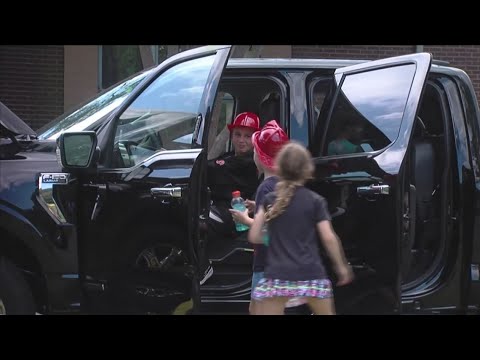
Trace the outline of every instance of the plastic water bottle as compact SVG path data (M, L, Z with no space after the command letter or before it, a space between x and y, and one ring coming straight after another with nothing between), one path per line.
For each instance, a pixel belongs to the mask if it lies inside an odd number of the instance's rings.
M245 201L244 200L241 196L240 191L236 191L232 192L232 199L231 204L232 208L241 212L244 212L246 209ZM242 232L247 230L250 228L246 225L241 223L236 223L236 229L238 232Z

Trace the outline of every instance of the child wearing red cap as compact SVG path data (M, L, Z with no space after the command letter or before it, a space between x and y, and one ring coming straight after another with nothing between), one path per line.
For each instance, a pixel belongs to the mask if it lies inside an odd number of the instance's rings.
M235 225L229 212L230 204L233 191L240 191L243 198L252 198L259 184L258 172L253 159L253 146L251 140L253 133L259 130L260 120L256 114L251 112L242 112L236 116L232 124L228 124L228 130L230 131L233 150L214 159L208 161L207 176L207 182L210 189L212 202L208 224L208 241L213 243L217 240L224 242L223 239L237 236ZM204 284L213 274L213 268L205 252L205 247L201 247L200 261L200 268L201 274L200 285Z
M252 136L252 141L254 149L254 160L259 172L264 174L264 179L257 189L255 200L255 204L261 204L267 194L273 191L278 180L274 173L273 166L275 157L282 147L289 141L288 137L284 131L275 120L271 120L259 131L255 132ZM263 274L266 248L264 244L254 244L254 254L252 284L252 293ZM250 227L253 223L253 219L248 216L248 211L242 212L231 209L232 216L234 221L242 223ZM250 304L249 310L251 314L256 314L256 305L253 299ZM300 303L290 304L294 306L300 305Z
M253 155L252 134L260 129L260 120L258 116L251 112L244 112L237 115L232 124L228 124L228 128L231 134L231 139L233 147L233 152L229 152L215 159L209 161L207 173L208 179L208 185L211 190L214 203L221 206L226 209L230 207L231 196L233 191L240 190L242 197L247 198L251 197L259 184L257 170L253 161ZM228 211L225 212L226 217L230 217Z

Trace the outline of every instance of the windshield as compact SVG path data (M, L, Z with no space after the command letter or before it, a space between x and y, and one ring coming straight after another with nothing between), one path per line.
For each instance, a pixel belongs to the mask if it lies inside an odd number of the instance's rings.
M78 106L75 110L62 114L54 120L37 131L39 140L54 140L62 133L66 131L80 131L87 130L103 117L120 106L127 97L133 90L153 69L149 69L127 80L125 80L98 94L92 99Z

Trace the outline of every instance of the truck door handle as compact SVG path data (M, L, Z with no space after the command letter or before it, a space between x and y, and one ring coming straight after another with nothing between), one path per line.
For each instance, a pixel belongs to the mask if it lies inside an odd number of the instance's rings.
M181 198L182 194L182 190L181 187L160 187L158 188L151 188L150 191L151 195L155 198L157 197L164 198Z
M369 185L371 186L367 186L357 187L357 195L388 195L390 192L390 186L388 185Z
M222 257L221 258L217 258L209 259L213 262L221 262L232 255L237 252L251 253L255 252L253 248L235 248L233 249Z

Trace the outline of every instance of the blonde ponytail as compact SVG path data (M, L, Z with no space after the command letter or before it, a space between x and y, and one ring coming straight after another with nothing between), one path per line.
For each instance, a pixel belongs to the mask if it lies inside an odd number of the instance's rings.
M275 189L275 193L276 197L275 201L267 210L265 216L267 222L281 215L289 204L295 192L296 187L300 184L290 181L281 180L277 184Z

